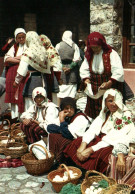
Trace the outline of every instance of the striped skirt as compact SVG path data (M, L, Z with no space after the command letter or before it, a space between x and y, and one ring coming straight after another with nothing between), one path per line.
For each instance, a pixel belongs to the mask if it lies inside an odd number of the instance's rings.
M65 149L64 152L65 157L68 159L68 157L72 159L77 165L87 170L95 170L100 172L103 173L106 171L109 161L108 158L109 156L112 152L113 147L111 146L103 148L97 151L92 154L91 155L86 161L82 162L79 161L76 154L77 150L79 147L82 141L82 138L80 137L70 143ZM100 135L96 137L87 147L91 147L93 145L97 144L102 139L103 135Z
M49 133L49 150L54 153L55 157L57 161L58 162L60 163L64 161L64 158L63 151L66 147L66 146L72 142L73 141L65 138L60 134L51 133L50 135Z
M22 131L26 134L27 142L29 143L33 143L38 141L41 140L41 136L46 137L48 136L47 132L43 129L40 127L39 126L39 125L33 122L31 125L27 126L22 123L20 127L21 127Z

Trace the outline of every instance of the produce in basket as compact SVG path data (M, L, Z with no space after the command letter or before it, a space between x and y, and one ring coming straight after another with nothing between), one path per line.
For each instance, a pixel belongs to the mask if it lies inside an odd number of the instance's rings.
M80 176L81 178L82 173L80 169L72 166L66 166L65 164L61 164L58 169L53 171L48 174L48 178L54 188L56 192L60 192L63 186L67 184L67 183L71 183L76 184L78 183ZM67 172L68 176L68 179L64 180L63 179L62 177L64 177L64 173ZM54 180L54 179L56 176L60 176L62 179L60 180L59 178L59 181ZM75 178L71 178L70 175L69 171L71 170L72 172L72 174L77 175L73 177Z
M92 190L90 194L91 194L93 191L93 189L96 194L98 192L95 189L97 189L92 187L102 188L102 191L100 188L100 192L104 192L104 190L112 185L113 185L117 184L115 180L106 176L103 174L97 171L93 170L90 170L86 172L84 181L82 182L81 187L82 194L88 194L89 194L88 192L91 187L91 191ZM94 184L96 181L96 185ZM87 193L86 192L87 189Z

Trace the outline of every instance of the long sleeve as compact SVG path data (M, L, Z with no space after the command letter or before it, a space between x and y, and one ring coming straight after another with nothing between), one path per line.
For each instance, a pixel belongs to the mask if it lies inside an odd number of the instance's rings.
M124 80L124 72L121 60L117 52L113 50L112 51L110 55L111 69L112 74L111 78L121 82L125 81Z
M89 122L84 116L80 115L81 116L77 116L76 118L72 123L68 125L68 129L72 135L73 135L75 139L78 137L82 137L85 132L87 127L89 127Z
M40 127L45 129L46 131L47 129L47 125L52 124L54 124L59 125L60 123L59 124L59 119L58 115L59 113L58 108L55 108L57 107L52 104L54 103L48 103L50 104L47 108L45 118L45 120L42 120L39 125Z
M101 127L103 123L102 119L98 116L92 123L89 128L84 134L82 140L82 142L86 142L88 144L97 136L100 134L101 128Z
M33 105L29 107L26 112L23 112L20 118L23 119L27 119L25 118L29 119L33 119L34 117L35 111L34 107L36 106L34 105Z
M75 50L73 60L75 62L81 60L80 56L80 52L79 48L75 43Z
M82 64L81 63L80 71L80 75L81 79L87 78L91 78L90 77L89 65L86 58L84 58L84 60Z

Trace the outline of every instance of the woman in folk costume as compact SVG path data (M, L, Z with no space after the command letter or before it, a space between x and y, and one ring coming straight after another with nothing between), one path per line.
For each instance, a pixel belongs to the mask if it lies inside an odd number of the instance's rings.
M37 141L41 140L41 137L45 137L49 134L46 131L48 123L49 124L58 124L59 122L58 115L59 111L57 106L53 103L52 102L48 102L47 97L47 95L45 89L42 87L38 87L34 89L32 93L32 97L34 104L30 106L28 110L21 115L22 125L21 123L21 128L24 132L26 135L28 143L33 143Z
M132 114L122 102L123 98L121 94L118 90L112 88L107 90L104 94L102 104L102 109L99 115L93 122L88 130L84 134L82 138L78 138L68 145L64 151L66 157L70 157L76 164L87 170L96 170L103 173L106 171L109 161L108 162L109 155L113 152L118 155L117 167L119 171L125 172L125 160L124 156L125 152L123 148L125 146L129 149L129 144L135 136L135 129L134 124L132 120Z
M119 56L116 51L113 50L106 42L105 37L101 34L97 32L93 32L88 36L87 41L87 48L84 61L81 66L80 71L80 75L83 82L85 88L87 84L91 84L92 90L94 94L95 95L98 91L99 87L101 89L105 89L114 88L119 89L122 93L123 91L124 73L120 57ZM85 113L89 116L94 119L99 113L101 109L102 100L102 96L98 99L93 99L89 97L87 97L87 104L86 106Z
M25 43L26 33L24 29L22 28L17 28L14 33L15 37L15 39L16 43L12 46L5 56L4 59L5 64L6 68L6 88L5 103L11 103L11 115L12 119L16 118L19 116L19 112L22 112L21 102L20 99L22 99L21 95L19 99L20 100L16 100L15 98L16 88L13 88L13 84L17 71L17 69L19 65L21 57L26 48L27 48ZM21 87L19 87L19 92L21 89Z
M73 98L69 97L66 97L62 99L60 107L61 110L59 114L59 125L55 124L50 124L47 126L47 130L50 134L49 135L49 148L55 155L57 162L63 162L63 151L64 149L72 140L77 138L78 137L82 137L87 128L90 126L90 122L86 115L76 107L76 102Z
M29 106L33 104L32 97L32 92L34 88L39 87L41 86L45 88L47 87L45 75L44 73L48 73L51 74L50 67L48 63L47 54L45 49L40 43L39 35L36 32L32 31L28 31L26 35L26 44L28 48L26 49L21 58L21 60L19 66L17 70L17 74L15 78L14 87L18 87L18 86L22 81L24 77L27 77L27 81L23 90L23 96L25 99L25 112L29 107Z
M62 65L60 57L58 53L52 44L49 38L46 36L42 34L43 35L40 35L41 44L45 47L47 54L49 62L51 69L51 74L47 74L45 75L46 77L47 85L51 86L47 88L48 98L53 101L53 102L57 104L57 94L59 91L58 81L60 80L60 77L62 69Z
M78 73L79 69L78 62L80 59L80 54L79 47L73 42L72 37L72 32L70 31L66 31L64 33L63 32L62 41L56 45L56 49L57 49L61 58L63 67L62 70L60 84L60 91L57 96L60 98L60 99L68 96L74 98L77 90Z

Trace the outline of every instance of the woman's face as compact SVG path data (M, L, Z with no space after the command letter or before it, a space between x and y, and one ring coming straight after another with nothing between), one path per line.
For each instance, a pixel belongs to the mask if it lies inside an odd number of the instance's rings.
M45 97L40 94L38 94L34 99L34 100L39 107L41 104L45 99Z
M95 54L99 54L102 48L101 46L91 46L91 48L94 53Z
M16 42L23 45L25 42L26 36L27 35L23 33L19 33L16 37Z
M69 114L67 114L68 117L72 117L74 115L75 111L75 110L71 105L67 105L66 107L65 105L64 112Z
M115 112L118 110L118 106L116 104L114 100L114 96L112 96L109 94L105 101L106 108L107 107L110 111L110 112L114 113Z

